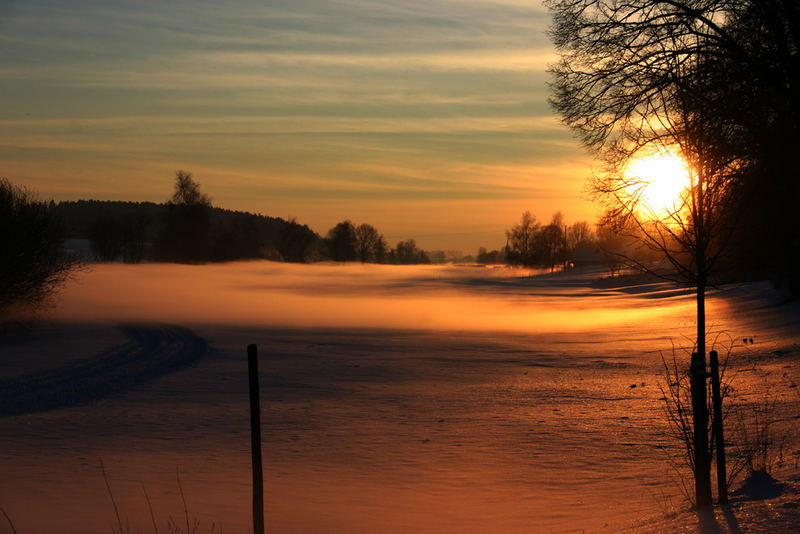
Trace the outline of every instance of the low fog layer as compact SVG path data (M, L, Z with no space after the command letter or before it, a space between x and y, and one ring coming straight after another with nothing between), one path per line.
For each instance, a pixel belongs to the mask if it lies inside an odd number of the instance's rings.
M542 332L590 330L642 320L659 320L667 314L691 315L692 299L682 292L666 291L662 285L646 286L640 293L629 295L593 287L591 281L605 274L601 271L559 273L535 276L532 271L502 267L347 265L330 264L300 265L260 261L204 265L180 265L162 264L136 265L102 264L82 273L68 284L52 313L58 319L96 322L151 321L184 324L225 324L249 326L391 328L442 330L500 330ZM660 299L642 298L660 294Z

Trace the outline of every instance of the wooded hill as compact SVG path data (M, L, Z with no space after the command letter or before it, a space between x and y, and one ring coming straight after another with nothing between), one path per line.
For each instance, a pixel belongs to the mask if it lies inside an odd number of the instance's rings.
M223 261L236 259L259 258L298 262L314 260L320 255L321 237L307 226L279 218L209 206L194 210L166 203L86 200L60 202L53 206L55 213L65 224L66 238L90 240L93 259L100 261L120 260L133 263L145 260L186 261Z

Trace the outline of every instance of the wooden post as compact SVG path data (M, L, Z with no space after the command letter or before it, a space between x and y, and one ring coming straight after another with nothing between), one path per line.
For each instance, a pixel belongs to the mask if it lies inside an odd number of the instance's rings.
M728 496L726 464L724 434L723 433L723 418L718 356L717 351L710 351L710 365L712 385L713 423L713 430L715 435L716 451L717 478L719 503L723 505L728 503Z
M711 505L711 492L710 463L708 441L707 375L704 355L700 353L692 353L690 372L690 384L693 414L695 486L696 494L696 505L699 510Z
M257 345L252 344L247 347L248 357L249 389L251 433L252 473L253 500L252 504L253 522L253 534L264 534L263 501L263 481L260 422L260 400L258 374L258 366Z

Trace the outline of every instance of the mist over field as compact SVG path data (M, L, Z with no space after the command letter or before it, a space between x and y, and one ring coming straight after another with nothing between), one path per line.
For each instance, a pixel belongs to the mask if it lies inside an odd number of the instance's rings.
M274 327L329 327L538 332L569 332L599 329L635 320L645 321L684 311L691 320L691 299L682 291L657 285L639 290L662 299L620 299L620 293L588 284L603 273L597 270L582 274L555 273L544 278L532 276L548 272L522 268L448 265L403 266L348 264L292 264L256 261L221 264L193 265L140 265L106 264L93 266L90 272L79 274L64 290L53 315L57 319L101 322L146 321Z

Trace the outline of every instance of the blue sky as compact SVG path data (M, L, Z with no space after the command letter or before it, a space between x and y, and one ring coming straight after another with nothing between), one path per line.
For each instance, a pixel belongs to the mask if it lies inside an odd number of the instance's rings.
M591 161L547 106L546 66L555 56L546 34L550 15L539 3L508 0L411 1L321 0L297 1L16 1L0 0L0 175L56 200L84 198L164 201L170 194L175 169L191 170L216 205L284 217L293 216L322 233L344 218L376 225L392 242L414 236L425 248L458 249L473 253L478 246L499 247L504 243L503 232L527 209L544 219L560 208L570 221L594 218L596 209L582 196Z

